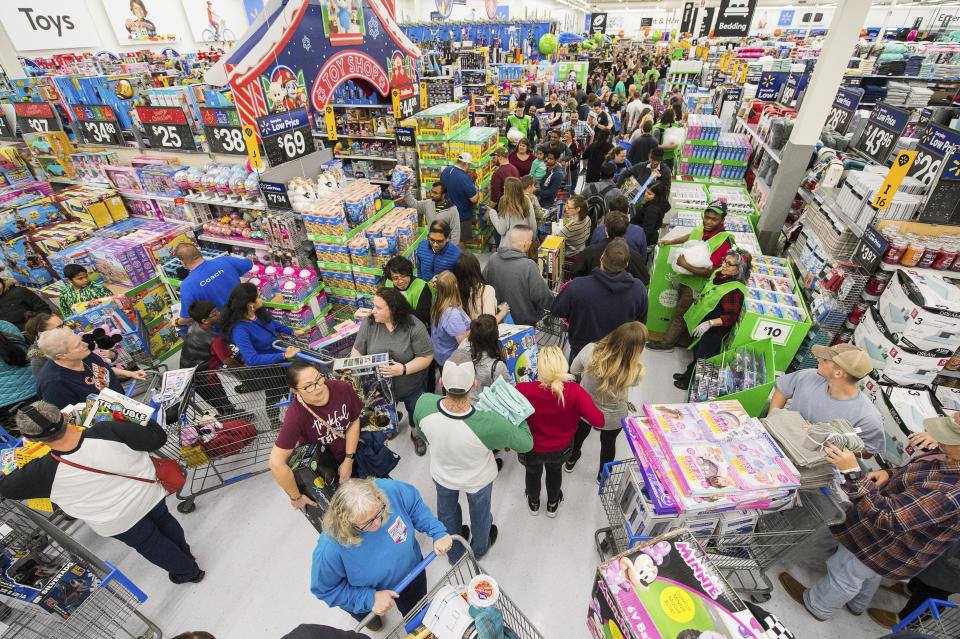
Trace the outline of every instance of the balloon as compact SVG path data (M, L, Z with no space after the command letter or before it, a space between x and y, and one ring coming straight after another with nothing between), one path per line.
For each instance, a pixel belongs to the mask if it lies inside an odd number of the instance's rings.
M617 35L619 38L623 38L624 36L625 35L623 30L620 30Z
M584 36L577 34L569 32L561 32L557 37L560 44L569 44L575 42L580 42L584 40Z
M906 40L909 41L913 41L916 39L917 35L917 29L912 29L907 36Z
M596 42L592 40L588 40L583 43L583 47L586 49L590 50L594 50L598 47L597 46Z
M556 51L558 44L557 37L551 33L546 33L539 39L539 49L542 54L548 55Z
M597 31L594 35L594 40L598 45L602 43L603 41L603 34Z
M676 40L677 38L678 31L677 30L673 30L670 36L671 40Z
M662 34L658 29L651 34L651 39L655 42L659 41L662 36Z

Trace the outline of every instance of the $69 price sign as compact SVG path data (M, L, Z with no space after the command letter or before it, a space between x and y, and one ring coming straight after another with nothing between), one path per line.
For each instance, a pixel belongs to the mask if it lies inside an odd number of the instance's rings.
M302 109L285 113L266 116L257 119L257 123L265 153L271 166L275 166L301 157L315 151L315 147L309 121L306 110Z

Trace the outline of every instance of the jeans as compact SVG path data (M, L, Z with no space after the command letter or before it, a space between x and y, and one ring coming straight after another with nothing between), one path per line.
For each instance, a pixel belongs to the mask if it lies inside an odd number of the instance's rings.
M470 515L471 536L470 542L475 558L480 559L486 554L489 548L489 534L492 523L491 501L493 482L473 493L466 493ZM462 516L462 509L459 502L460 491L447 488L434 481L437 492L437 517L445 526L448 534L460 534L463 523ZM449 553L449 561L454 564L466 551L459 542L455 542Z
M407 413L408 420L408 424L410 428L412 437L419 439L415 432L414 417L414 412L417 402L424 392L424 388L426 384L426 379L418 387L406 396L397 398L397 400L403 404ZM399 432L400 425L398 422L397 428Z
M200 569L192 556L181 525L168 511L165 501L161 500L156 506L128 530L113 537L135 549L140 555L177 578L190 579L196 576Z
M545 468L546 474L546 489L548 503L557 503L561 495L562 473L562 466L570 457L572 450L572 444L560 450L548 452L529 452L518 455L519 462L525 466L526 472L526 494L529 499L539 504L541 489L541 475Z
M426 571L422 569L415 579L403 590L398 593L399 595L395 600L396 606L400 613L405 616L411 610L427 595L427 586ZM370 611L360 613L349 613L355 619L360 622L368 615ZM393 588L396 584L391 584L385 588Z
M570 174L570 184L569 191L571 195L577 192L576 188L579 178L580 173L580 169L579 165L577 166L571 166L569 170Z
M827 560L827 575L820 579L810 588L804 592L803 597L807 609L817 617L823 619L829 619L845 604L853 611L859 613L865 611L880 584L882 577L858 560L856 556L841 545L835 554Z
M678 296L674 314L670 325L664 335L661 341L665 344L671 346L676 345L680 337L687 334L687 328L683 316L693 303L693 290L688 286L681 284L677 292Z
M613 430L600 430L600 442L601 446L600 455L600 465L598 471L598 477L602 471L604 465L614 460L616 455L616 441L622 429L618 428ZM571 458L572 461L578 460L581 456L582 446L593 428L587 421L580 420L573 442L573 448Z
M707 359L720 353L723 339L729 330L725 327L713 327L706 331L697 343L692 348L693 359L684 372L684 378L689 381L695 369L697 360L702 359Z

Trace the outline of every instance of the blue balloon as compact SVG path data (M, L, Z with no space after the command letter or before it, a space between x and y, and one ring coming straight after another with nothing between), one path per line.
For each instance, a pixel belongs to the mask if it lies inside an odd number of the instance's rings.
M569 44L575 42L582 42L585 38L581 35L570 32L562 32L557 35L558 41L562 44Z

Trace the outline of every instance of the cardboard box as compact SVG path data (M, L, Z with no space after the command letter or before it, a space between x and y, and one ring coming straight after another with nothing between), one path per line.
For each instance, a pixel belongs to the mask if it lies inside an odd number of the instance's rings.
M855 329L853 342L866 351L873 361L876 373L880 381L896 384L907 385L915 384L930 385L953 354L951 350L944 349L925 351L916 349L910 341L902 336L896 343L888 331L883 319L874 307L870 307Z
M534 328L530 326L499 324L499 343L503 357L514 384L525 381L532 381L537 379L537 365L538 347L536 343Z
M897 270L880 297L877 305L888 332L897 345L907 341L914 350L933 351L940 349L956 350L960 345L960 332L956 329L960 321L960 288L937 275Z
M624 637L630 639L674 639L682 633L700 636L709 631L728 638L755 636L757 623L744 604L715 567L689 531L681 530L651 540L599 566L588 612L587 626L593 639Z
M564 241L563 237L550 235L545 238L538 250L538 263L540 270L542 276L547 283L548 287L554 289L562 282L564 255Z
M0 248L5 264L3 275L11 277L20 283L42 286L54 280L54 275L45 256L28 235L22 235L11 240L7 240L0 243Z
M80 564L50 558L39 552L26 549L5 548L0 555L0 595L31 604L65 619L70 617L87 598L100 582L95 575Z
M923 425L924 419L943 415L943 406L932 392L922 386L906 387L881 382L875 374L864 379L860 385L864 395L870 399L883 418L885 441L885 451L880 456L892 466L900 466L907 463L914 457L929 452L913 447L909 441L909 434L926 431Z
M63 215L50 197L38 197L31 193L25 193L21 196L8 201L0 208L0 238L9 239L26 232L64 219Z
M141 244L122 239L117 240L105 239L90 248L89 255L94 262L97 270L106 282L135 287L154 278L156 274L153 263L147 250Z
M302 494L306 495L316 502L317 506L307 506L305 516L318 532L323 532L322 519L329 506L330 501L335 490L338 464L329 449L317 444L310 444L296 449L288 462L292 470L298 488Z

